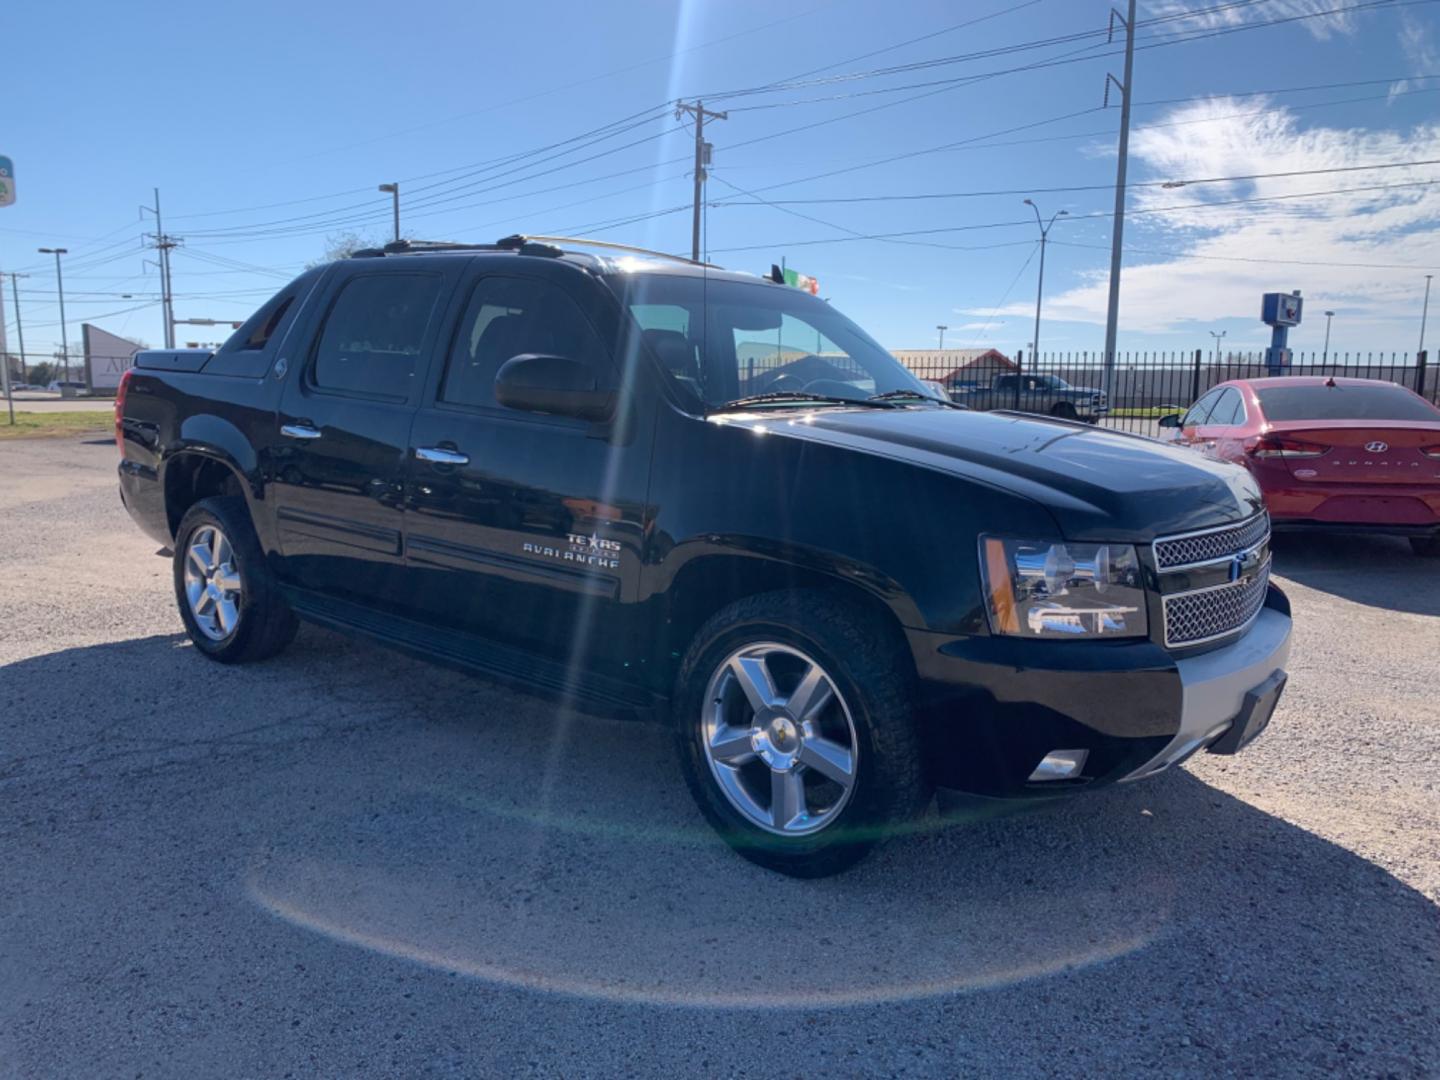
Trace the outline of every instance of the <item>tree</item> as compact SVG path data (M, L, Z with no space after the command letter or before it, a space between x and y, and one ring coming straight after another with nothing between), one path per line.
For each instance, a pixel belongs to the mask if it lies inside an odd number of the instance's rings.
M60 371L53 363L45 361L29 365L29 382L36 385L45 386L51 381L59 377Z
M327 234L324 257L306 264L306 270L327 263L348 258L358 251L366 249L383 247L383 241L372 239L351 231Z

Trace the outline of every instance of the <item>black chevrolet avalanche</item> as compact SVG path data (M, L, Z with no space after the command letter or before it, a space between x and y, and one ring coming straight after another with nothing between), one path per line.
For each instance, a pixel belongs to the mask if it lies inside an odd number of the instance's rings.
M976 413L939 400L862 330L821 300L767 279L613 246L592 255L556 238L512 237L492 245L396 244L306 272L267 303L219 349L142 352L116 400L121 498L140 528L171 550L178 609L197 651L220 663L260 660L286 648L302 618L553 696L566 708L653 718L672 726L684 775L705 818L744 856L789 875L834 873L926 809L937 786L1004 798L1045 796L1150 777L1200 750L1234 754L1267 725L1283 686L1292 630L1287 599L1270 581L1269 521L1246 471L1130 435L1022 413Z

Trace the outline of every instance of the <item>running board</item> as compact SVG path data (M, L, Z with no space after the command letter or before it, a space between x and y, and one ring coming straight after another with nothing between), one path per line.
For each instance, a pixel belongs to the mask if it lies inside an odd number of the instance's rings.
M578 675L565 665L530 652L467 633L448 630L379 611L368 606L288 586L281 589L297 615L303 619L345 633L358 635L414 656L479 675L511 687L571 702L583 711L651 720L663 716L663 700L657 695L613 678L587 671Z

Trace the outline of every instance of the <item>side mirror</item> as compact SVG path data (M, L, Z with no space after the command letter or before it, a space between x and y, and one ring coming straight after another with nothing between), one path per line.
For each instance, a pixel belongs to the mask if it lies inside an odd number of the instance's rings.
M593 421L608 419L614 411L615 389L601 381L593 367L566 357L546 354L521 354L505 362L497 373L494 386L495 399L502 405L519 410L564 416Z
M1177 428L1181 427L1182 414L1168 414L1158 419L1158 426L1162 428Z

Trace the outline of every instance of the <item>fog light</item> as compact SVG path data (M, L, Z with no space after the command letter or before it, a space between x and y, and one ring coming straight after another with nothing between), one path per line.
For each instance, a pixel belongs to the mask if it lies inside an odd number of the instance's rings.
M1052 781L1072 778L1080 775L1088 756L1088 749L1054 750L1045 756L1029 777L1029 781L1034 782Z

